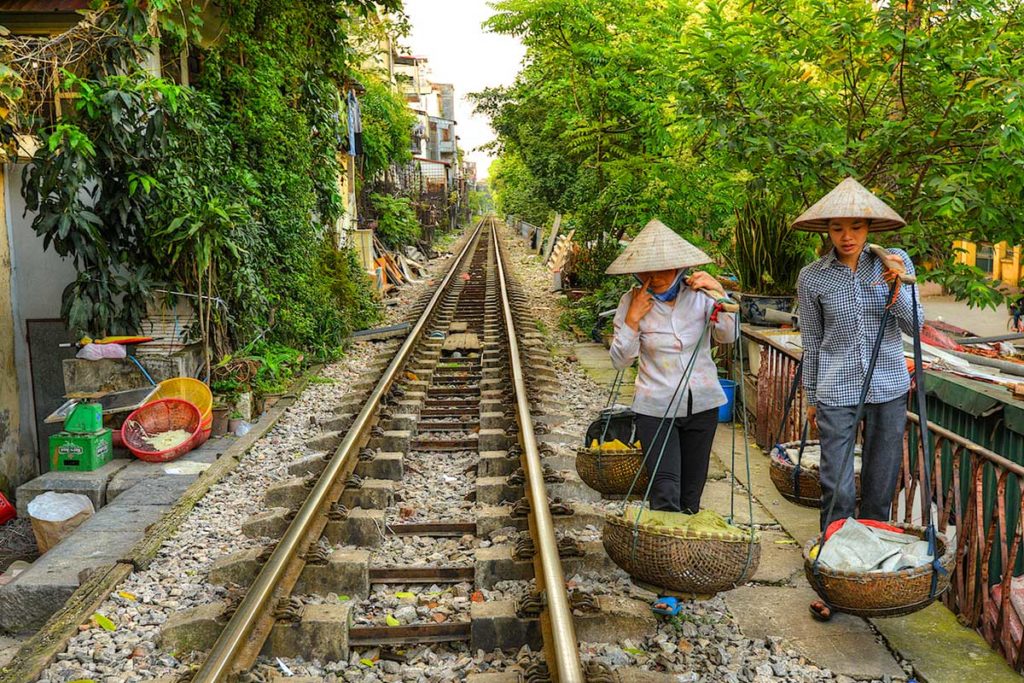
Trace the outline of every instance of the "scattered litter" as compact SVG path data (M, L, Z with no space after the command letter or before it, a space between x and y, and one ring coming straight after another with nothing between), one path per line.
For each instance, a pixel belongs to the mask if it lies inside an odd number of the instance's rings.
M276 661L281 671L284 675L289 677L294 675L291 669L284 663L279 656Z
M97 612L91 616L91 621L104 630L112 632L116 630L116 624L109 618Z
M183 461L185 462L177 462L163 466L163 471L168 474L177 475L192 475L202 473L210 467L210 463Z

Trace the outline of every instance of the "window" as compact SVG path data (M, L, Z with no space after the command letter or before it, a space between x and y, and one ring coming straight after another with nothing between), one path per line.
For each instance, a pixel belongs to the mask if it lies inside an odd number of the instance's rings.
M977 249L975 265L984 272L989 274L993 273L994 252L992 243L979 243Z
M442 140L447 142L451 142L451 130L448 126L442 129Z

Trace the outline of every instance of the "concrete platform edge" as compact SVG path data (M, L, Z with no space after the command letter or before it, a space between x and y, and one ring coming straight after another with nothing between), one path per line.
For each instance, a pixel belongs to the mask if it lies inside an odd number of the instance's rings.
M272 429L305 388L311 378L319 373L324 365L318 364L313 366L292 386L284 397L256 423L250 432L231 445L214 465L197 478L174 507L165 514L146 537L139 541L129 554L131 560L110 565L107 570L98 570L71 595L64 608L57 612L20 649L9 667L0 670L0 683L21 683L38 678L78 631L78 625L86 621L95 610L124 579L140 566L140 561L147 565L160 546L178 527L198 500L216 483L228 474L240 463L242 457L261 438Z

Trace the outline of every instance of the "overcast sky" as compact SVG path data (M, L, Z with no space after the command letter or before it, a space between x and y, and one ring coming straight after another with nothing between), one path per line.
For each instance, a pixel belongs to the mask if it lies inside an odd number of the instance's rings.
M456 105L457 134L468 159L478 163L478 177L485 178L491 158L475 148L492 140L494 135L485 116L473 115L473 106L465 97L467 93L478 91L486 87L511 84L518 70L525 50L517 39L485 32L480 26L492 13L485 0L405 0L405 9L412 26L410 35L402 41L403 46L410 48L413 54L427 57L432 72L431 81L454 84L457 98Z

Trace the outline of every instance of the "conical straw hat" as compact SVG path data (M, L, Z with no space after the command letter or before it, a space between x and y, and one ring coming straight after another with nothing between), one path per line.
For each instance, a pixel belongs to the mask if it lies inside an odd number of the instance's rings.
M712 259L704 252L677 234L657 219L652 219L617 258L606 269L607 274L615 275L641 273L654 271L686 268L711 263Z
M800 230L819 232L827 232L829 219L840 218L859 218L870 219L869 231L874 232L898 229L906 225L906 221L890 207L864 187L852 177L848 177L794 221L793 228Z

